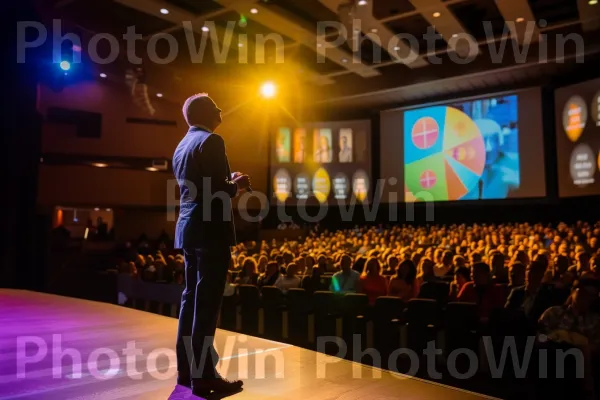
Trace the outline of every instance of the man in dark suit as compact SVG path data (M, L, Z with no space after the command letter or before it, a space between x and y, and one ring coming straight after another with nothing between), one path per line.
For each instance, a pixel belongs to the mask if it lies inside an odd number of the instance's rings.
M175 248L183 249L185 262L185 287L182 296L177 342L178 384L191 387L194 394L204 397L212 391L221 393L234 392L241 388L242 382L224 380L215 369L219 358L214 348L213 341L231 257L231 246L236 244L235 229L233 221L231 200L240 191L250 188L249 176L238 173L231 174L223 138L214 132L221 122L221 111L206 93L190 97L184 104L183 111L189 130L176 149L173 158L173 169L180 188L180 212L175 235Z

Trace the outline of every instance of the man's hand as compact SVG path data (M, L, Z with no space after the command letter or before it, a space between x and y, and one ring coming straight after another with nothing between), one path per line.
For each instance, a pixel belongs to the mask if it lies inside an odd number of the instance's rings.
M238 186L239 191L240 190L244 190L249 188L250 186L250 179L248 175L237 173L235 173L231 175L239 174L232 179Z

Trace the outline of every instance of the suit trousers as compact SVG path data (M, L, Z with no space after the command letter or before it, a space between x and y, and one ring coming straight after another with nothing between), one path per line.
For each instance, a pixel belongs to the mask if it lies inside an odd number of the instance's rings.
M226 281L227 272L230 264L231 255L230 246L215 246L210 248L194 249L184 249L185 271L185 288L182 295L176 350L178 370L180 374L184 375L189 373L193 379L214 378L218 376L216 369L219 357L214 347L214 338Z

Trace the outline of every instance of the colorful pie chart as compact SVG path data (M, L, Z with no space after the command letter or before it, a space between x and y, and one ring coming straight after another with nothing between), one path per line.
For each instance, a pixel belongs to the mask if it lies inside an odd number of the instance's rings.
M485 166L486 156L484 139L476 123L467 115L461 111L451 107L440 106L407 112L405 116L406 137L405 142L405 182L408 195L405 196L407 201L417 198L438 201L461 199L478 185Z

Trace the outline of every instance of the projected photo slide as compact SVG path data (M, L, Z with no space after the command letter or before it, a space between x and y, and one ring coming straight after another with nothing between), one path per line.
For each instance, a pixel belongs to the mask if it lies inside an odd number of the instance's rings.
M319 204L347 204L351 202L360 203L369 201L371 191L370 120L321 122L306 123L300 126L281 126L274 129L271 161L272 203L291 205L301 202Z
M290 139L291 134L290 129L286 128L281 128L278 133L276 142L276 146L277 160L282 163L290 161L291 148Z
M493 199L507 198L510 192L520 188L520 163L518 137L518 95L505 96L459 103L447 106L435 106L406 112L404 118L404 142L405 183L407 191L407 199L425 196L434 201Z
M566 197L600 195L600 79L594 80L558 89L555 94L555 101L557 153L558 178L559 196Z

